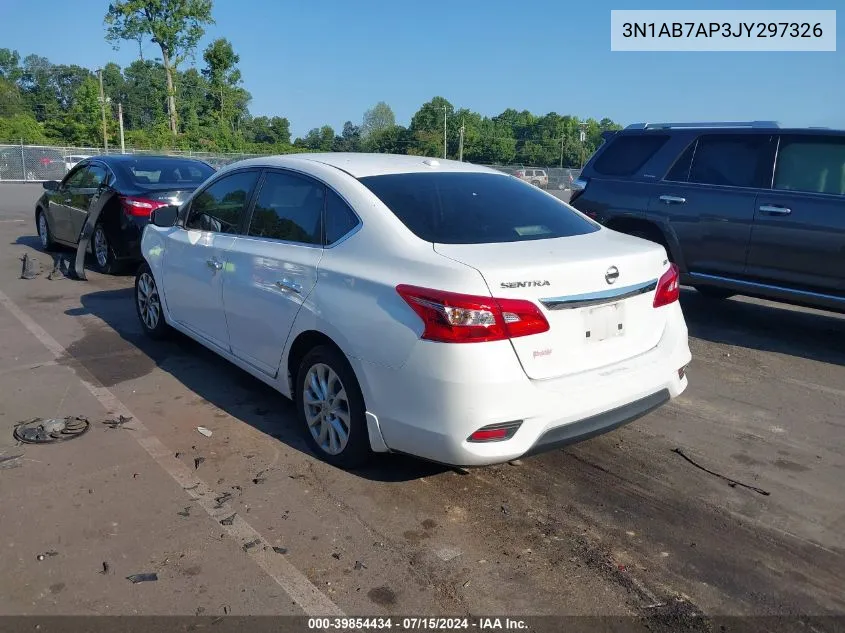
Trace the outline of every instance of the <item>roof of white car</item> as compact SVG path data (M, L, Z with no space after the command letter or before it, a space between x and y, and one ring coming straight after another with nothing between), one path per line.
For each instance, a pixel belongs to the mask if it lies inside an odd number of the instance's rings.
M486 167L458 161L418 156L371 153L304 153L262 157L240 161L233 166L259 165L264 166L290 167L303 162L315 162L330 165L342 170L357 178L389 174L427 172L468 172L501 174L503 173Z

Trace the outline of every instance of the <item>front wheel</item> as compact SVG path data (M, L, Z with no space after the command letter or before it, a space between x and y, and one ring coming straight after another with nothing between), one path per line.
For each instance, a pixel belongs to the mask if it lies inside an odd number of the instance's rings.
M169 334L169 327L166 322L163 314L161 298L149 264L143 263L140 267L136 276L135 287L135 298L136 310L144 332L153 339L163 339Z
M318 346L307 353L297 369L295 399L298 417L305 431L306 440L320 458L335 466L348 469L358 467L368 460L371 453L365 415L364 401L358 382L350 365L342 353L330 346Z

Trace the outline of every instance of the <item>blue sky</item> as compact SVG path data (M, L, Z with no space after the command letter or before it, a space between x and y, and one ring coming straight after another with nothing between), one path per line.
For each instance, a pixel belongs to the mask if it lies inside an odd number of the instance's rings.
M406 124L421 104L439 94L456 105L494 116L509 106L542 114L552 111L584 117L609 117L621 123L664 120L778 120L785 125L845 127L845 47L840 34L836 53L634 53L610 51L610 9L834 9L841 1L749 0L691 2L656 0L569 3L561 0L354 0L215 0L215 25L209 27L195 59L201 65L201 50L212 38L228 37L239 56L245 87L253 94L252 113L287 116L295 136L326 122L339 131L346 119L359 124L364 111L381 99L392 105L399 123ZM117 52L105 41L102 21L108 0L0 0L0 46L43 55L55 63L73 63L93 68L112 60L125 66L138 56L137 44L128 41ZM158 57L157 46L148 42L144 56ZM837 32L842 33L844 9L838 13Z

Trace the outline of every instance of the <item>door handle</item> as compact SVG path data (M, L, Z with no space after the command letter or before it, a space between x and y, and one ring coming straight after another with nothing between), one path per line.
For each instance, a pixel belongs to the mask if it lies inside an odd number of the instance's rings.
M760 212L770 215L778 215L783 216L791 214L791 209L784 207L772 205L762 205L758 208Z
M275 282L276 286L281 289L291 291L300 295L302 291L302 286L297 283L287 279L282 279Z
M686 199L682 197L667 195L661 195L659 198L661 201L667 204L684 204L686 201Z
M223 270L223 264L215 258L211 258L206 262L209 267L216 271Z

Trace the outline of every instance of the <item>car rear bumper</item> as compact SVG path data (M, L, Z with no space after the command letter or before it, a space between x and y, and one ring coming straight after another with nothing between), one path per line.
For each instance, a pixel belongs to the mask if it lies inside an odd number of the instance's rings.
M678 374L691 360L686 326L678 303L666 307L671 313L659 344L648 352L613 365L557 379L528 380L509 341L461 345L420 342L402 368L389 368L355 360L353 365L360 380L368 411L378 418L380 430L388 449L448 464L470 466L493 464L548 450L605 433L642 416L682 393L687 385L687 376ZM469 442L469 436L483 426L521 421L515 435L504 441Z

